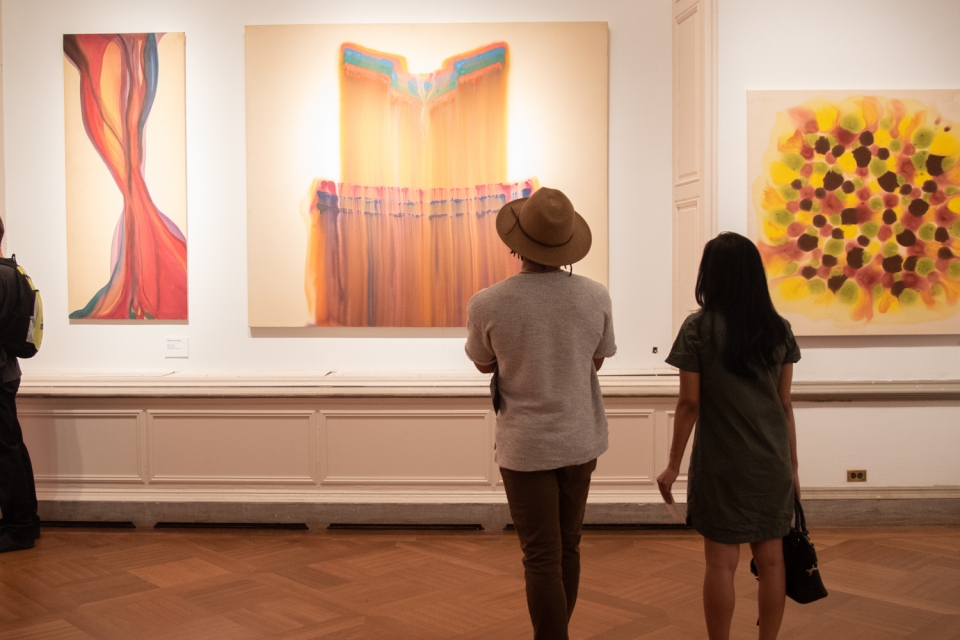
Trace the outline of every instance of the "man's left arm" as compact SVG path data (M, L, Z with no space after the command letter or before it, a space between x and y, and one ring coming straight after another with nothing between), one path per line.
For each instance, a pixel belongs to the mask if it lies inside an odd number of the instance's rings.
M481 373L491 373L495 371L497 363L495 354L490 343L490 336L484 327L485 323L479 318L482 314L475 303L475 299L471 299L468 308L467 328L468 334L465 349L466 354Z

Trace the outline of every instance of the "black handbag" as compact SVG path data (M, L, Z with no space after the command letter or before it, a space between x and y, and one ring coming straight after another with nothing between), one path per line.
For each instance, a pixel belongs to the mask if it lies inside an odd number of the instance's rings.
M786 595L798 603L805 604L827 597L828 593L823 584L814 545L810 540L800 499L795 498L795 523L792 529L783 539L783 550L786 578ZM752 559L749 567L753 576L758 576L758 571Z

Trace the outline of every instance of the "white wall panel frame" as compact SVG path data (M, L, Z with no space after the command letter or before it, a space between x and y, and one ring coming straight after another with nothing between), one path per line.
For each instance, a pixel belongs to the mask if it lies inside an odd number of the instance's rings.
M492 411L477 409L399 410L388 409L384 410L326 410L319 413L319 426L320 466L319 477L321 486L388 487L392 488L407 487L495 487L499 481L499 473L493 460L493 428ZM335 446L331 441L335 436L331 431L330 421L338 418L350 420L371 419L378 421L381 426L391 425L387 429L404 429L398 421L421 418L431 420L441 419L462 420L469 418L481 418L483 422L483 434L477 434L479 447L468 447L466 453L468 459L460 461L471 463L482 469L482 473L471 475L408 475L359 473L348 475L337 475L332 468L330 456ZM424 461L440 461L436 456L423 456ZM371 443L370 453L383 454ZM339 451L340 456L348 452Z
M656 410L650 409L607 408L606 413L609 422L616 423L619 418L636 418L637 424L631 426L635 431L646 430L646 434L641 433L633 434L639 438L632 443L635 447L639 445L640 452L627 450L629 446L622 434L611 433L611 447L600 459L597 470L592 476L591 487L600 491L607 489L633 487L648 487L655 483L656 476L659 472L656 451ZM604 475L604 467L612 464L623 463L615 458L638 454L635 472L616 475ZM611 432L618 430L617 426L611 425ZM617 447L618 443L626 446Z
M18 417L22 425L26 423L25 435L35 469L35 483L40 484L66 484L77 483L125 485L143 485L146 481L145 457L144 412L136 410L108 409L65 409L35 410L29 409L18 411ZM132 448L133 460L123 458L120 451L113 450L105 457L113 457L121 463L125 462L136 469L136 473L60 473L48 474L42 472L42 466L49 451L37 447L31 440L36 437L31 428L30 421L37 418L54 420L61 419L105 419L130 418L134 420L135 443ZM98 453L107 453L107 442L99 442L95 437L88 442L99 449ZM79 457L81 445L78 440L75 454ZM116 439L111 437L111 444L116 445ZM60 437L56 437L57 444L63 441ZM41 473L36 473L37 468L41 469Z
M716 207L717 193L716 168L717 96L716 79L716 0L675 0L673 7L673 238L672 246L673 288L673 331L677 331L684 318L695 308L692 288L703 244L716 233Z
M223 410L148 410L147 415L147 444L149 452L147 476L149 484L226 485L318 485L317 440L317 416L314 410ZM275 474L271 475L241 474L206 475L194 474L165 474L159 470L159 465L158 424L165 420L189 419L206 420L211 422L226 419L240 420L251 419L257 420L272 419L305 421L302 446L307 456L304 473L300 475ZM277 436L276 431L271 436Z

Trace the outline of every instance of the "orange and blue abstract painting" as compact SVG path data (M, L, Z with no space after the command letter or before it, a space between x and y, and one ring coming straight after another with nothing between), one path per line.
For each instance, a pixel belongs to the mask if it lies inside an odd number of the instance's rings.
M183 34L137 33L65 35L63 39L64 55L73 71L65 65L65 86L67 93L68 248L71 282L84 280L81 271L103 264L97 277L106 278L95 291L72 295L70 319L105 320L187 320L187 248L184 230L159 208L147 182L148 140L174 145L174 168L158 179L160 189L172 182L178 209L185 216L185 181L183 85ZM165 107L161 118L176 121L153 124L150 115L158 96L159 80L167 72L167 84L174 84L172 107ZM84 190L92 190L86 178L95 179L106 170L111 180L100 182L99 190L112 190L109 194L93 194L93 202L113 202L119 194L118 211L93 203ZM70 134L71 123L79 122L70 105L77 105L77 73L79 77L79 112L86 138L97 156L78 146L80 138ZM100 218L115 221L111 238L91 238ZM159 43L166 39L175 61L168 70L164 68ZM109 254L87 258L91 243L97 242L101 253L109 240ZM159 137L147 137L151 125L160 133ZM83 305L72 306L77 295L83 295ZM168 160L172 153L162 153Z
M463 326L466 321L466 304L474 293L518 272L521 262L506 251L495 230L496 213L508 201L530 195L536 187L536 179L507 184L507 131L506 127L508 44L498 42L448 58L441 69L425 74L411 74L403 57L344 42L340 50L341 181L314 180L309 189L309 233L305 288L311 320L316 326Z
M245 27L248 322L252 328L311 328L303 334L340 335L339 328L358 328L361 335L390 335L392 328L464 328L468 302L474 294L518 273L522 264L496 235L496 215L507 202L530 195L543 183L564 190L590 224L595 242L589 256L578 265L579 273L606 284L608 273L607 235L608 31L606 23L475 23L467 24L265 25Z

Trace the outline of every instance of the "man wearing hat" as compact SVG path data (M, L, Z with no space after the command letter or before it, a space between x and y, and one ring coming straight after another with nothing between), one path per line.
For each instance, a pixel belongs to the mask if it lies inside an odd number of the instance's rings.
M598 456L607 449L607 425L597 373L604 359L616 354L611 300L605 287L585 277L572 275L572 265L588 253L592 240L590 229L565 195L556 189L541 188L528 198L512 201L501 209L495 222L500 239L523 260L521 273L477 293L469 302L466 353L481 372L495 373L499 399L494 457L500 466L510 510L524 554L527 601L536 639L566 640L568 623L577 597L580 570L579 543L590 479ZM559 267L571 264L569 273Z

